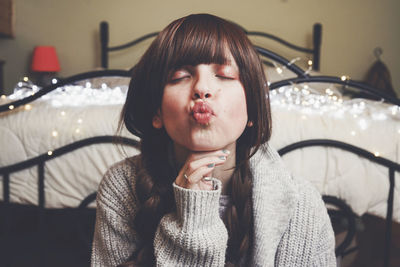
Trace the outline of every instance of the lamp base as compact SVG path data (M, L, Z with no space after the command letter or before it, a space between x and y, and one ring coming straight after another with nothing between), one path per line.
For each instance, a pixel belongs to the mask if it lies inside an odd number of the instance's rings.
M37 76L36 84L41 87L45 87L50 85L52 84L52 80L54 77L55 72L39 72Z

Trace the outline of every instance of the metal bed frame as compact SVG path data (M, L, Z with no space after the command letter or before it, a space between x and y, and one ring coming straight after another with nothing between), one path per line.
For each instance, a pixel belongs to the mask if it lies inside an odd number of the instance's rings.
M45 174L44 167L47 161L88 145L92 145L100 143L109 143L114 142L137 147L139 143L135 140L126 138L116 139L111 136L100 136L82 140L54 150L52 155L43 154L31 159L0 168L0 177L2 177L3 187L3 200L0 204L1 209L6 213L9 202L9 193L10 174L17 171L35 166L38 168L38 182L39 186L38 193L39 198L38 213L38 232L45 231L43 221L45 208L44 187ZM385 266L388 266L390 258L391 228L392 215L393 211L393 197L395 181L394 176L394 172L400 172L400 164L381 157L376 157L371 153L355 146L333 140L307 140L290 145L279 150L279 152L282 156L293 150L313 146L325 146L339 148L356 154L388 168L389 172L388 178L390 182L390 186L388 194L388 206L386 220L385 247ZM257 50L261 55L271 59L283 65L296 74L296 78L280 81L270 84L271 91L285 85L309 82L322 82L335 83L358 88L371 94L375 94L386 101L400 106L400 100L387 95L365 84L355 81L349 79L344 81L338 77L322 76L310 76L298 66L289 62L288 60L264 48L256 47ZM44 88L32 96L9 103L4 105L0 105L0 112L4 112L9 110L26 104L55 89L60 86L68 84L80 80L102 76L117 76L130 77L130 72L121 70L108 70L104 71L97 71L80 74L61 80L56 84L50 85ZM355 234L354 221L354 215L351 210L346 204L332 196L323 196L325 202L338 206L344 212L340 215L346 217L349 222L349 227L347 235L344 241L336 249L336 255L346 255L350 250L346 250ZM117 47L107 47L108 43L108 25L102 22L101 27L107 34L102 33L102 66L107 68L108 56L107 52L116 50ZM7 216L0 216L0 225L2 225L2 229L0 229L0 236L6 236L9 219ZM82 210L87 208L87 205L95 199L95 192L83 200L77 209ZM83 234L82 240L90 247L90 238L82 230ZM152 33L142 38L142 40L154 35L157 33ZM141 41L137 39L131 43ZM128 48L128 44L123 46Z
M312 65L314 70L319 70L320 66L320 55L322 35L322 24L316 23L313 27L313 48L300 47L274 35L258 31L248 31L244 28L239 25L245 32L248 36L256 36L263 37L268 39L273 40L293 50L312 55L313 65ZM101 54L101 67L107 70L108 66L109 53L115 51L125 49L134 46L139 43L151 38L157 36L159 32L154 32L147 34L121 45L113 46L109 46L109 26L108 22L104 21L100 23L100 32Z

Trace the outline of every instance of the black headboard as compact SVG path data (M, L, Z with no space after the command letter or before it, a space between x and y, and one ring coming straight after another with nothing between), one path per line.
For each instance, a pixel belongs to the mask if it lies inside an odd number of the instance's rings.
M294 50L312 55L313 64L312 66L314 70L319 70L320 66L320 55L322 35L322 24L316 23L313 27L313 48L307 48L298 46L293 44L274 35L267 33L255 31L248 31L242 27L241 28L250 36L259 36L267 38L276 41L285 46ZM108 22L104 21L100 23L100 31L101 53L101 67L107 69L108 65L109 52L120 50L133 46L143 41L156 36L159 33L157 32L150 33L126 43L121 45L113 46L109 46L109 27ZM268 51L268 55L264 54L264 56L274 55L277 57L281 57L273 52L265 48L261 48L265 51ZM284 60L278 62L284 65L290 66L289 61L283 58Z

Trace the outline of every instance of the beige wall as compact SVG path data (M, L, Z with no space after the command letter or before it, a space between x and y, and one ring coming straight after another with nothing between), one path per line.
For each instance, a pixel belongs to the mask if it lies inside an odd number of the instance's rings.
M391 71L393 84L396 89L400 90L400 54L397 50L400 46L400 15L400 0L272 0L247 1L229 0L203 0L199 1L181 0L158 1L154 0L118 0L114 1L106 0L15 0L16 16L16 39L0 39L0 59L6 60L5 71L5 82L7 93L11 91L17 81L23 76L29 74L31 52L36 45L52 45L56 46L61 64L60 76L67 76L100 67L98 36L99 23L103 20L108 20L112 32L110 40L112 45L120 44L149 32L159 30L172 20L190 13L205 12L215 14L234 21L251 30L259 30L276 34L299 45L311 45L311 35L312 25L316 22L322 22L323 29L321 72L328 75L348 75L354 79L363 79L365 74L374 61L373 49L379 45L384 51L382 58ZM132 56L128 57L124 54L114 53L110 60L110 67L118 68L132 66L146 47L142 46L136 54L132 49ZM296 56L289 54L289 59Z

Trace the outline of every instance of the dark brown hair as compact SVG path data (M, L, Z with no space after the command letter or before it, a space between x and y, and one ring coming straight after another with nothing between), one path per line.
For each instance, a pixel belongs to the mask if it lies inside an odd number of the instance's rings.
M239 69L239 78L245 89L248 117L253 123L253 127L247 127L237 141L235 170L231 180L230 191L232 199L232 206L227 211L224 219L229 235L227 257L226 262L235 264L245 255L252 242L251 238L253 229L251 197L252 193L252 175L249 166L249 159L258 149L261 145L269 140L271 133L271 122L267 83L259 57L248 38L241 28L234 24L218 17L207 14L194 14L174 21L165 28L152 43L139 62L134 68L126 101L120 119L130 132L141 137L142 168L150 175L138 175L136 182L136 191L140 203L140 207L134 219L134 226L142 241L142 246L131 256L136 265L147 266L154 265L154 254L153 241L156 229L162 217L176 208L172 191L172 182L176 179L177 174L173 167L168 164L168 147L172 141L164 129L155 129L152 125L152 120L161 106L164 88L171 71L185 65L212 64L223 64L227 62L227 51L231 53Z

